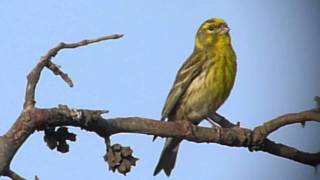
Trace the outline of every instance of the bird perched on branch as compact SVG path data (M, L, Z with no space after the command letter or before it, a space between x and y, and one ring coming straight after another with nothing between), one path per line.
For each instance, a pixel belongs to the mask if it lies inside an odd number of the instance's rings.
M214 115L217 109L222 105L229 95L234 83L236 74L236 56L231 44L231 40L229 32L230 29L224 20L218 18L214 18L206 21L201 25L196 34L194 51L188 59L187 59L178 72L172 88L169 93L162 112L162 116L161 120L174 121L186 121L196 125L200 123L202 119L207 119ZM168 177L174 167L180 143L183 139L175 138L167 138L158 163L154 171L154 175L157 175L162 169Z

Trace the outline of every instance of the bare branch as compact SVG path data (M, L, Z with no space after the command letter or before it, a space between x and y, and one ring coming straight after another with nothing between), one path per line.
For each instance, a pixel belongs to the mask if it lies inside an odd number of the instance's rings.
M262 140L266 138L269 134L282 127L290 124L299 123L304 123L308 121L315 121L320 122L320 113L315 110L309 110L311 111L306 111L304 112L287 114L276 118L272 120L268 121L262 125L255 128L254 131L255 136L254 137L254 141Z
M27 83L25 97L25 101L23 107L23 111L18 118L9 131L2 136L0 136L0 176L3 175L10 177L13 179L20 177L13 172L8 170L10 166L11 161L16 152L28 137L34 132L35 128L34 121L30 117L30 113L35 110L35 90L41 74L42 70L46 67L52 71L55 75L59 75L68 85L72 87L73 83L71 79L66 73L62 72L58 66L51 62L51 59L56 56L59 51L63 49L72 48L76 48L103 41L113 39L117 39L122 37L124 35L118 34L113 35L105 36L93 39L83 40L79 42L75 43L60 43L55 47L49 50L45 55L41 57L38 63L27 76ZM98 111L97 114L99 115L106 111Z
M9 169L5 174L5 176L7 176L11 178L13 180L26 180L20 176L13 171Z
M289 146L283 144L277 143L274 142L268 139L265 139L264 143L264 147L263 145L260 150L277 156L296 161L297 162L315 167L317 167L320 163L320 152L314 153L310 153L301 151Z
M64 73L60 68L59 66L55 64L50 61L48 61L47 68L51 70L54 74L59 76L70 86L68 87L73 87L74 84L73 83L71 79L68 75L69 74Z
M38 131L42 129L46 126L59 126L66 125L80 127L86 130L96 132L99 136L104 137L119 133L136 133L150 135L155 135L165 137L177 137L185 139L189 141L200 143L215 143L235 147L246 147L250 148L254 145L259 145L256 150L267 152L275 155L313 166L320 164L320 153L307 153L285 145L276 143L260 135L260 139L264 144L254 144L253 138L257 138L254 131L245 128L241 128L236 126L232 128L223 128L219 130L213 128L199 127L184 123L164 122L160 122L156 120L146 118L134 117L107 119L94 115L95 111L89 110L68 110L64 109L63 112L55 107L51 109L40 109L31 116L38 116L38 118L36 122ZM86 118L78 116L78 119L72 118L71 114L86 114ZM271 121L281 120L285 117L290 119L291 115L287 115ZM306 112L296 113L296 114L306 118L310 118L310 116L303 116ZM313 116L317 122L319 120L320 113L318 113ZM283 124L284 126L288 124Z
M53 71L54 74L59 75L60 75L63 80L67 82L69 86L73 87L73 84L71 80L68 76L68 75L62 72L56 64L50 63L50 60L57 55L58 52L63 49L74 48L76 48L103 41L113 39L117 39L122 37L124 35L118 34L114 34L116 35L111 35L100 37L95 39L91 39L83 40L79 42L75 43L65 43L61 42L55 47L51 49L43 56L41 58L39 62L33 70L28 74L27 79L27 84L25 98L24 109L30 108L34 107L36 102L35 99L35 92L36 86L38 82L42 71L44 67L48 67L49 69Z
M252 146L254 132L248 129L237 127L220 129L192 126L186 123L162 122L160 121L146 118L134 117L123 118L105 119L101 117L101 114L107 111L99 110L71 109L66 106L59 105L59 107L47 109L34 109L27 114L25 112L14 126L21 126L21 123L26 127L23 129L29 133L22 133L23 137L16 137L18 145L13 149L7 149L7 151L16 151L24 141L19 141L19 139L26 139L30 133L30 134L36 130L44 130L48 127L73 126L97 133L100 136L104 138L119 133L136 133L150 135L155 135L165 137L177 137L185 139L189 141L200 143L215 143L235 147L248 147ZM270 153L282 157L313 166L320 164L320 153L309 153L303 152L282 144L277 144L268 139L262 139L263 145L258 150ZM7 133L8 138L17 134ZM0 155L5 152L0 151ZM17 127L13 127L12 129L17 129ZM12 158L15 154L11 154ZM305 112L300 113L304 114Z

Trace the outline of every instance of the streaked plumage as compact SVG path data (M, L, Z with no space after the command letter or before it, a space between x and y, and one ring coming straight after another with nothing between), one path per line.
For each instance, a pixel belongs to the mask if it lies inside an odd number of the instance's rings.
M196 34L195 47L192 54L182 66L178 72L172 88L170 91L163 109L161 120L176 121L188 121L196 125L200 123L200 121L215 113L218 108L222 105L229 95L234 83L236 72L236 56L232 48L229 33L229 29L226 23L221 19L214 18L206 21L202 24ZM154 171L154 175L158 174L163 169L168 177L174 167L179 145L182 139L172 138L167 138L157 166Z

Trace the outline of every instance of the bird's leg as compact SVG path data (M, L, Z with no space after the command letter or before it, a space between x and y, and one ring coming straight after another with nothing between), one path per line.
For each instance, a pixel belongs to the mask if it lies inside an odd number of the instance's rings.
M206 118L206 119L209 124L211 124L213 128L216 127L222 127L212 119L209 117Z
M219 124L220 126L221 121L226 118L224 118L224 117L216 113L214 113L208 117L210 118L210 119L217 124Z
M220 137L221 133L221 128L222 128L217 122L217 121L210 117L208 117L206 118L207 122L209 122L212 126L212 128L216 130Z
M213 114L209 116L210 119L221 126L223 128L227 128L240 127L240 122L237 122L237 124L234 124L226 119L226 118L217 113L213 113Z

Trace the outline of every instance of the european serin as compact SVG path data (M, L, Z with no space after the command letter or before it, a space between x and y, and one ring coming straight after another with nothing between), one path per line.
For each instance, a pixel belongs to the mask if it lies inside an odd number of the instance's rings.
M205 119L214 114L218 108L222 105L229 95L234 83L236 74L236 56L232 47L229 32L229 28L223 19L214 18L206 21L201 25L197 32L195 40L195 46L192 54L182 66L178 72L172 88L168 96L162 112L162 116L161 120L176 121L188 121L195 125L199 124L201 120ZM158 174L163 169L166 175L169 176L174 167L177 155L179 144L182 140L178 138L167 138L161 154L160 159L154 171L154 175Z

